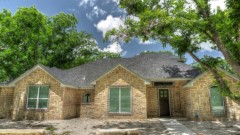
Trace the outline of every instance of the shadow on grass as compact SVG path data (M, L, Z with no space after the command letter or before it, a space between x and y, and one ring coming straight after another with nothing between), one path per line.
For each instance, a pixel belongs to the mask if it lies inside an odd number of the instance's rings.
M229 134L236 135L240 135L240 122L238 121L204 121L200 122L196 121L178 121L180 122L193 131L199 134L213 134L224 135Z

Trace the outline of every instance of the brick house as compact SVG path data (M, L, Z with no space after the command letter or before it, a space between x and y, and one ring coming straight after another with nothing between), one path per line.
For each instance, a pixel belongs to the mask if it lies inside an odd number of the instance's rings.
M11 82L0 85L0 118L10 118L14 120L33 119L37 120L56 119L65 119L77 117L100 118L139 118L164 117L168 116L173 117L187 117L193 119L197 117L202 120L229 119L240 120L240 102L222 96L218 93L217 88L214 84L213 76L207 72L202 73L196 69L184 63L176 57L166 53L160 54L147 54L136 56L132 58L125 58L105 59L99 60L85 64L66 70L61 70L54 67L50 68L42 65L37 65L20 76ZM232 91L236 92L240 91L235 85L239 82L238 78L220 69L219 70L228 81Z

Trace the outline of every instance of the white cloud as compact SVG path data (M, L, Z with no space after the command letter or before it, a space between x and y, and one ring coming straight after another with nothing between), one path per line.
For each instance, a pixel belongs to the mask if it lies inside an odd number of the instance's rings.
M124 24L124 20L120 17L113 17L112 15L108 15L106 19L104 20L100 20L96 25L95 23L95 28L96 26L97 30L102 32L103 33L103 37L104 37L106 32L114 28L117 29L119 29L119 25L120 26L124 27L125 26Z
M92 17L100 17L98 16L103 15L107 13L106 11L102 9L97 6L94 6L94 7L90 13L86 13L86 17L91 20L94 18Z
M141 38L138 43L141 44L145 45L154 44L157 42L151 39L146 41L143 41Z
M95 6L92 11L96 16L101 15L102 15L106 14L106 11L102 9L97 6Z
M218 6L219 7L221 8L219 9L225 10L226 8L225 0L209 0L210 8L212 13L216 13L215 12ZM197 8L195 2L192 0L188 0L184 1L186 2L184 6L186 10L187 9L192 9L196 10ZM165 1L166 0L159 0L159 4L158 2L159 5L163 5Z
M113 43L108 45L107 47L102 50L106 52L117 53L122 53L123 49L122 49L120 44L117 42L113 42Z
M210 8L212 13L216 13L215 12L218 6L219 7L221 8L219 9L225 10L226 8L225 0L209 0ZM193 9L195 9L196 11L197 8L193 1L194 0L186 0L185 8L188 9L188 8ZM159 2L159 4L163 4L163 0L160 1L162 2Z
M141 21L140 20L140 18L136 16L132 15L127 16L128 18L133 20L137 22Z
M88 5L92 7L96 4L96 0L80 0L79 6L81 7L82 6L86 8L87 5L88 7Z
M112 1L118 4L121 2L118 0L114 0Z
M219 7L221 8L219 9L225 10L226 8L225 1L223 0L212 0L208 3L211 5L211 11L214 12L214 10L218 9L216 8Z
M212 47L215 46L209 42L204 42L200 44L201 52L207 52L205 51L212 52L213 51Z

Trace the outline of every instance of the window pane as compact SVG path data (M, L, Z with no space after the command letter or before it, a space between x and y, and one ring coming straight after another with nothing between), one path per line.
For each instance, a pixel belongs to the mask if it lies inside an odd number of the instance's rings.
M89 94L84 94L83 101L85 103L89 103L91 99L90 98L90 94L88 93Z
M39 97L40 98L48 98L49 92L49 86L40 86Z
M164 92L164 97L168 97L168 90L163 90Z
M27 108L36 108L37 100L38 99L28 99L28 103Z
M224 113L223 100L222 96L221 96L220 92L219 92L217 87L212 87L210 91L211 97L211 104L212 110L214 114L222 114Z
M28 98L37 98L38 92L38 86L29 86Z
M121 112L130 112L131 110L130 95L130 88L121 88Z
M110 99L109 104L110 102L109 108L109 112L119 112L119 88L110 88Z
M39 108L48 108L48 99L39 99L38 109Z
M223 102L222 97L217 88L218 87L212 87L211 90L211 105L214 106L223 106Z

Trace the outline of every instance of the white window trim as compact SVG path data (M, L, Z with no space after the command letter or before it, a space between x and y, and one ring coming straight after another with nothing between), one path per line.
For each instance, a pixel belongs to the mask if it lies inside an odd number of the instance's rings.
M132 114L132 88L129 86L116 86L112 87L109 87L108 98L108 113L111 114ZM122 88L129 88L130 92L130 112L121 112L121 92ZM110 94L111 88L118 88L119 90L119 108L118 112L110 112Z
M48 86L49 87L49 91L48 92L50 91L50 89L49 85L30 85L28 87L27 101L26 108L29 110L43 109L44 110L48 109L49 99L49 93L48 94L48 98L39 98L39 94L40 88L42 86ZM28 98L30 89L29 90L30 86L37 86L38 88L38 93L37 98ZM47 107L45 108L38 108L39 103L39 99L47 99L48 100ZM36 99L37 100L36 104L36 108L28 108L28 100L31 99Z

